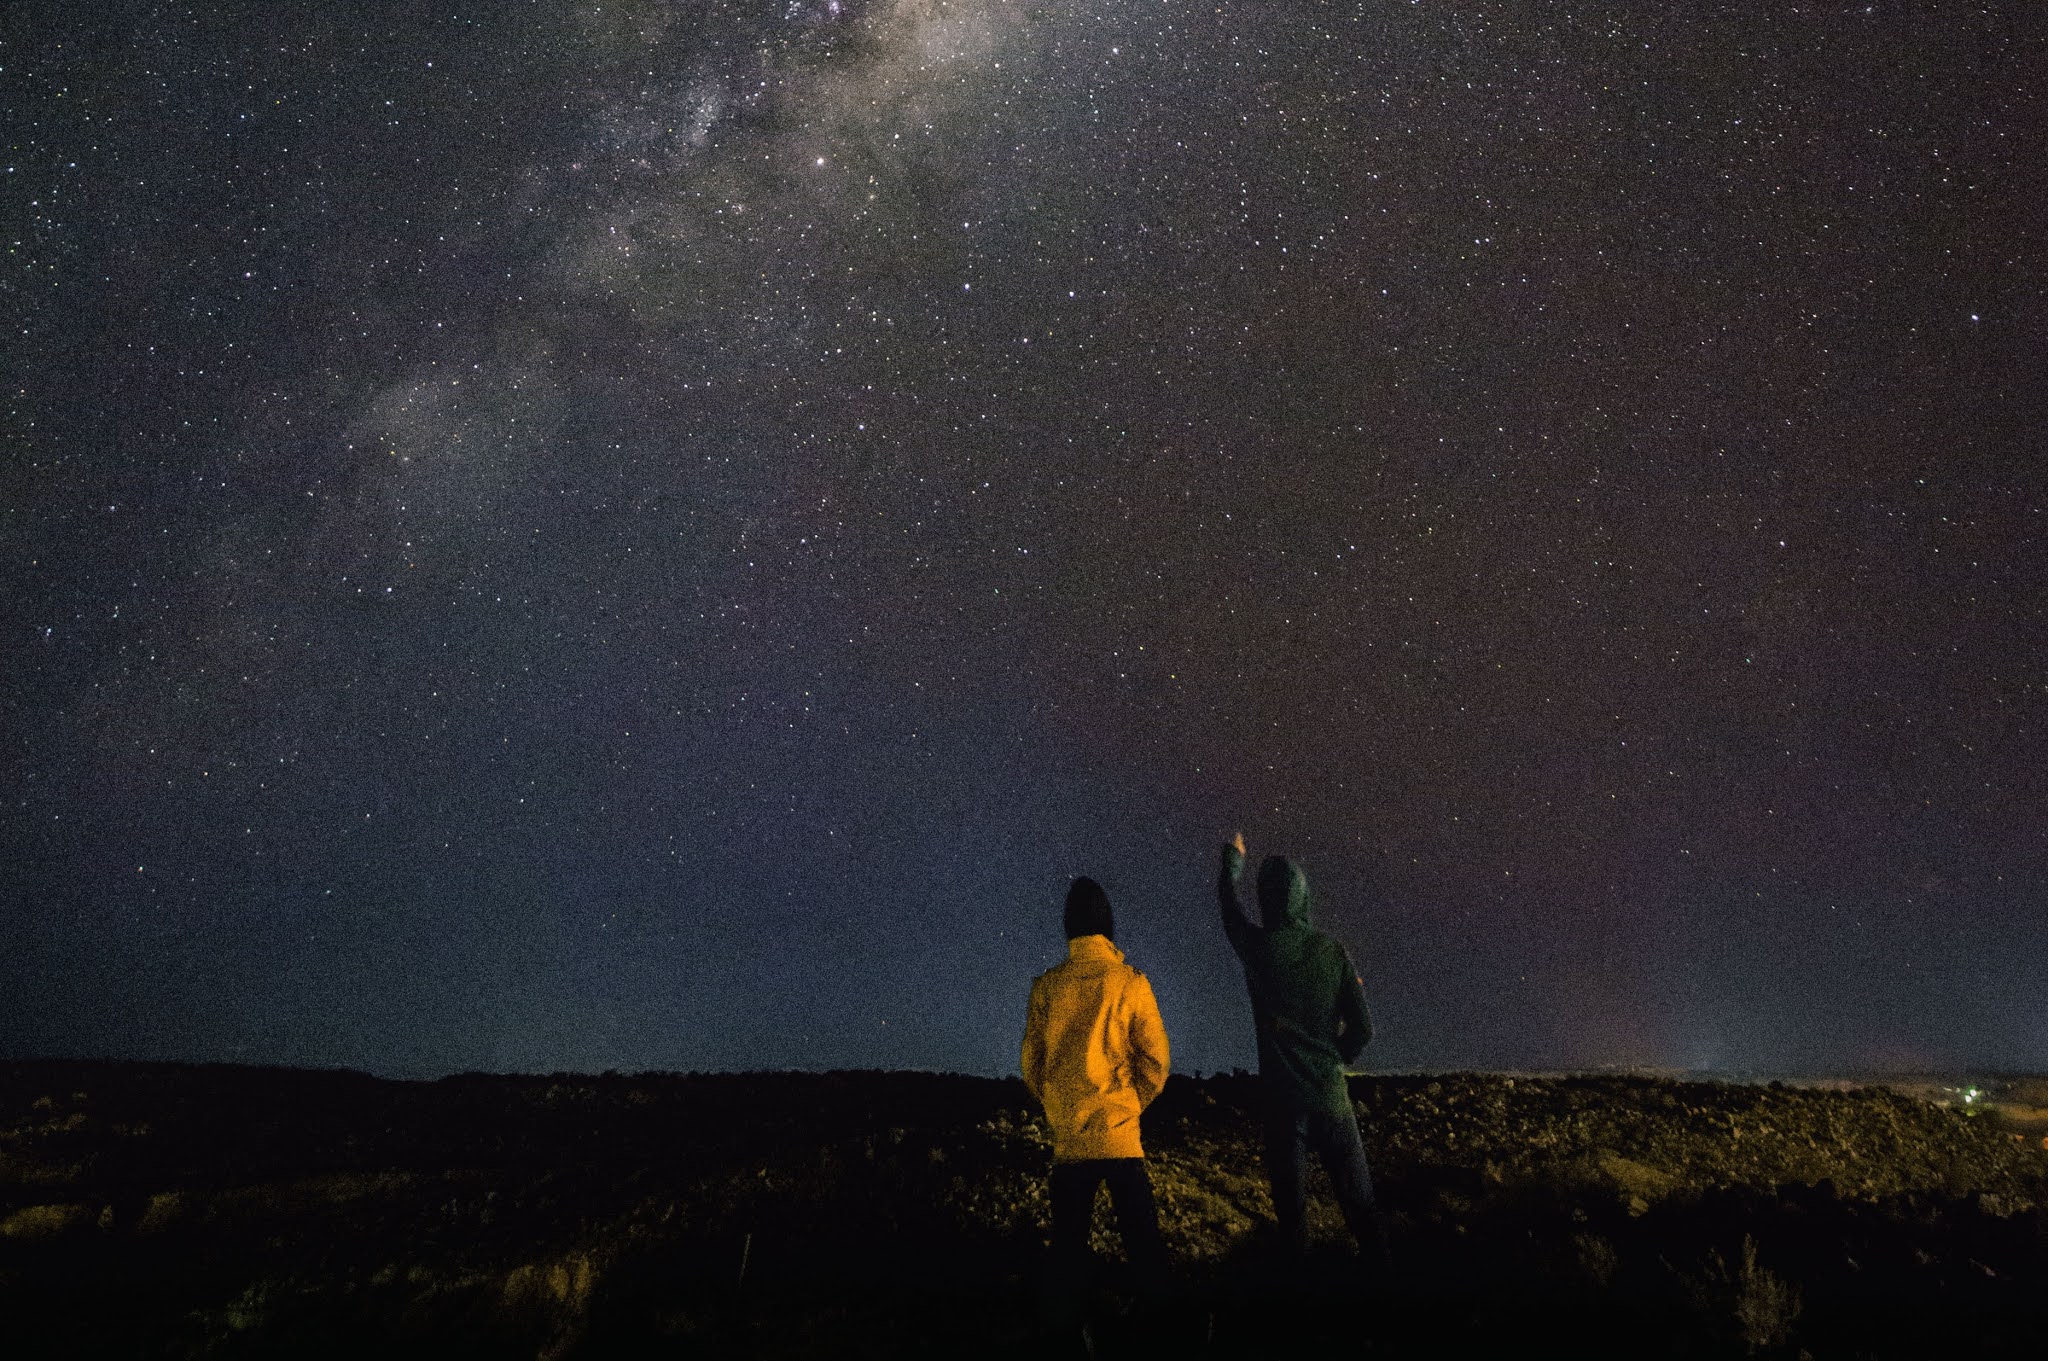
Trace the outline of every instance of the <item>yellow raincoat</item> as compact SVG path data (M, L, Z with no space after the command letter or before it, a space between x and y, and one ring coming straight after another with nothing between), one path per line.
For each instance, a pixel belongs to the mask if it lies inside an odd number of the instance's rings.
M1150 983L1141 972L1124 963L1123 955L1106 936L1088 935L1070 939L1068 960L1038 977L1033 983L1021 1059L1023 1077L1031 1093L1043 1104L1053 1133L1055 1162L1141 1157L1139 1114L1161 1091L1169 1070L1169 1043Z

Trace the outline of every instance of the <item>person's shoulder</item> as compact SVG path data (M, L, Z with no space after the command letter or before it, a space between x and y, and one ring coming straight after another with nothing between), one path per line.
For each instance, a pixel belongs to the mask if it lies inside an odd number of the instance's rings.
M1156 1010L1157 1005L1156 998L1151 982L1143 970L1126 961L1118 966L1125 976L1117 990L1126 1005L1133 1003Z
M1319 929L1312 929L1316 948L1322 950L1331 956L1348 962L1350 957L1348 949L1340 938L1330 933Z

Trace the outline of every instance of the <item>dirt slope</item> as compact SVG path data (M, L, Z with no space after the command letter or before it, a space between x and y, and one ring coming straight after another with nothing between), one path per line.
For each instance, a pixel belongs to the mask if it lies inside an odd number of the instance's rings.
M921 1074L467 1077L408 1084L337 1072L38 1061L0 1067L0 1348L151 1356L354 1355L368 1349L488 1356L1038 1354L1031 1303L1046 1214L1044 1133L1019 1083ZM1259 1231L1268 1210L1253 1133L1254 1078L1176 1079L1145 1121L1162 1218L1187 1294L1168 1319L1126 1319L1108 1216L1096 1337L1107 1354L1261 1355L1282 1346L1371 1343L1377 1355L1444 1355L1451 1345L1563 1355L1923 1356L1966 1338L1977 1355L2038 1355L2048 1320L2048 1157L2031 1131L1887 1090L1794 1090L1623 1077L1529 1078L1460 1074L1354 1080L1354 1092L1393 1231L1394 1275L1361 1282L1332 1205L1317 1200L1318 1249L1307 1274L1275 1279Z

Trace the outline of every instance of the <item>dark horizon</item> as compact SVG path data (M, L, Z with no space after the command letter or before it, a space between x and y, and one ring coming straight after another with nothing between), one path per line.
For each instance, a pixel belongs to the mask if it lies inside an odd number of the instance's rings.
M1231 832L1306 863L1322 923L1350 946L1379 1027L1371 1069L2048 1070L2048 477L2040 8L1355 3L1304 8L1117 0L621 0L550 7L61 6L29 0L0 15L6 456L0 489L0 1054L79 1049L404 1071L916 1067L1013 1070L1030 978L1061 958L1060 897L1075 874L1106 885L1129 958L1153 979L1180 1070L1252 1067L1250 1015L1212 903L1213 856Z
M185 1070L330 1076L387 1082L427 1084L467 1079L632 1081L646 1079L924 1077L998 1083L1022 1082L1016 1073L979 1073L937 1068L832 1068L533 1070L455 1070L444 1072L386 1072L332 1065L300 1065L218 1060L141 1059L70 1054L33 1054L0 1058L0 1066L98 1067L170 1071ZM1384 1068L1360 1067L1347 1072L1352 1079L1481 1077L1548 1082L1607 1077L1738 1086L1846 1087L1947 1084L1962 1079L2001 1084L2048 1082L2048 1071L1974 1069L1848 1073L1689 1070L1618 1066L1562 1069ZM1170 1076L1199 1083L1220 1080L1257 1081L1256 1069L1192 1070L1176 1067ZM1987 1107L1998 1104L1998 1093L1986 1087Z

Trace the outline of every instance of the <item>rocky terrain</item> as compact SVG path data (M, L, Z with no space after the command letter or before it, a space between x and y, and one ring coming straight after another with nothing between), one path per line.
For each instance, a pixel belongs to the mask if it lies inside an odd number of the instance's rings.
M410 1354L477 1357L1043 1355L1032 1308L1046 1225L1047 1136L1018 1082L910 1073L464 1077L409 1084L344 1072L77 1062L0 1064L0 1349L11 1355L207 1356ZM1163 1318L1130 1308L1106 1211L1093 1329L1101 1355L1261 1356L1306 1349L1348 1355L1928 1357L2041 1355L2048 1332L2048 1168L2037 1084L1986 1084L1982 1097L1939 1103L1892 1088L1800 1089L1635 1077L1457 1075L1355 1078L1353 1091L1392 1228L1393 1271L1363 1273L1325 1193L1312 1208L1317 1240L1306 1272L1276 1273L1261 1232L1267 1211L1247 1077L1176 1078L1145 1120L1153 1177L1183 1293Z

